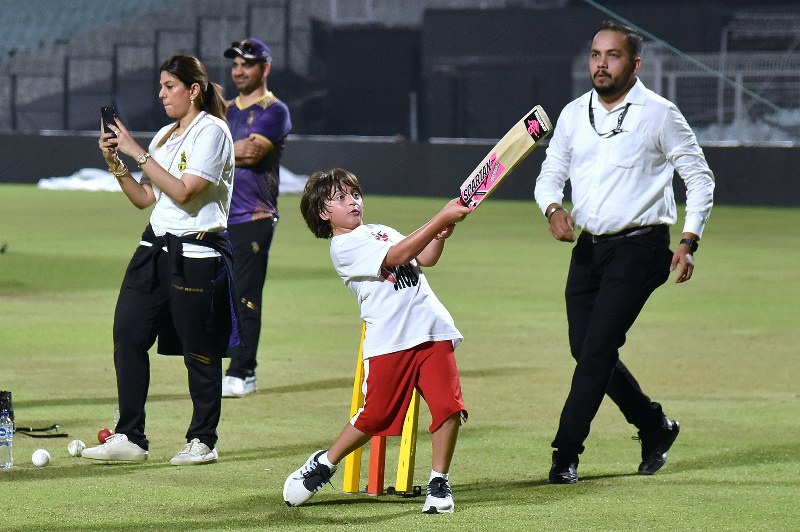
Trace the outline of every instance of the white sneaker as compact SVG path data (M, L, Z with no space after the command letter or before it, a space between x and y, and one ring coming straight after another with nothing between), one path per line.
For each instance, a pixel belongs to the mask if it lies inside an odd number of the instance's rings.
M114 434L106 440L106 442L95 447L84 449L81 453L82 457L94 460L113 461L142 461L146 460L148 456L148 452L137 445L129 441L125 434Z
M454 502L452 496L452 491L448 481L441 477L435 477L428 483L426 492L427 494L422 512L427 514L450 513L454 513Z
M218 454L216 449L211 449L205 444L195 437L183 447L180 452L170 459L170 464L175 465L196 465L216 462L218 458Z
M256 376L253 375L244 379L231 376L224 376L222 384L222 397L237 398L241 398L249 394L255 393L258 389Z
M299 506L308 500L326 484L329 483L331 478L338 466L329 467L323 464L318 461L319 457L327 451L325 450L320 450L311 455L303 466L289 475L284 485L283 498L287 505L292 506Z

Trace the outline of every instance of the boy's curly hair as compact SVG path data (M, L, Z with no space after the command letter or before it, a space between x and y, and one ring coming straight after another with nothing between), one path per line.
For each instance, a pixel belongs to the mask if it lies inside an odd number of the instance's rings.
M330 221L322 219L320 215L327 210L326 202L338 191L343 191L345 186L349 187L354 191L362 194L359 182L355 175L340 168L335 168L327 171L317 171L310 176L304 188L300 204L301 213L311 231L317 238L330 239L333 235L333 230Z

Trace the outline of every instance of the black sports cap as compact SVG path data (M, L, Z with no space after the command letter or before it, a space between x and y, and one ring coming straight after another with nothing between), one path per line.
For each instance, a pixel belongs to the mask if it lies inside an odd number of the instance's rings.
M242 41L233 41L230 48L226 49L224 53L224 57L229 58L241 57L247 61L251 61L267 63L271 63L272 59L271 52L268 46L263 42L254 38L248 38Z

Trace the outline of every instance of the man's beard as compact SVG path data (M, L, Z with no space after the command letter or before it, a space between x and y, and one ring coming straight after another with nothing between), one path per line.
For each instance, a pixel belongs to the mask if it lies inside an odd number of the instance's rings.
M595 82L593 75L592 77L592 85L598 95L605 97L614 95L623 92L631 87L635 81L633 74L633 68L627 70L615 80L614 78L611 78L611 84L604 86L598 86Z
M611 96L620 91L622 87L614 83L611 84L611 85L599 87L593 83L593 86L598 95L603 96Z

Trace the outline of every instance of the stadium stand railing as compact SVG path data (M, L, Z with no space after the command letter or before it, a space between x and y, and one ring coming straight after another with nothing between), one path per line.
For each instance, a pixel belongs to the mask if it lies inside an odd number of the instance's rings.
M678 54L657 43L646 43L642 56L643 64L639 74L645 85L678 105L690 124L698 131L698 136L703 143L772 141L796 143L800 138L800 13L748 12L735 12L723 29L720 53ZM572 65L573 95L577 97L589 88L585 57L575 58Z
M233 36L268 35L276 64L302 78L308 71L313 20L345 25L379 23L387 26L420 25L426 9L463 9L516 7L543 8L564 7L565 0L270 0L127 0L123 2L97 2L93 0L25 0L6 3L0 34L0 130L96 129L97 101L116 104L119 112L141 130L151 130L163 122L163 113L153 92L155 69L169 54L190 53L203 59L213 80L229 83L229 63L220 54ZM734 14L722 34L721 53L691 56L709 68L698 68L696 63L652 44L647 46L642 77L647 85L677 103L692 124L701 127L730 125L748 121L763 121L798 139L798 119L774 117L776 109L800 111L800 14L750 11ZM576 95L586 90L585 57L574 61L573 86Z
M142 128L154 127L158 101L145 90L153 87L153 69L170 54L183 53L197 55L207 66L212 79L227 80L229 64L219 52L229 45L231 37L254 34L270 35L270 45L277 63L300 76L307 73L312 19L337 23L419 24L426 9L433 7L458 9L503 7L524 3L546 7L562 5L565 0L337 0L128 0L121 2L98 2L94 0L16 0L7 2L0 28L0 99L0 130L94 129L97 99L115 104Z

